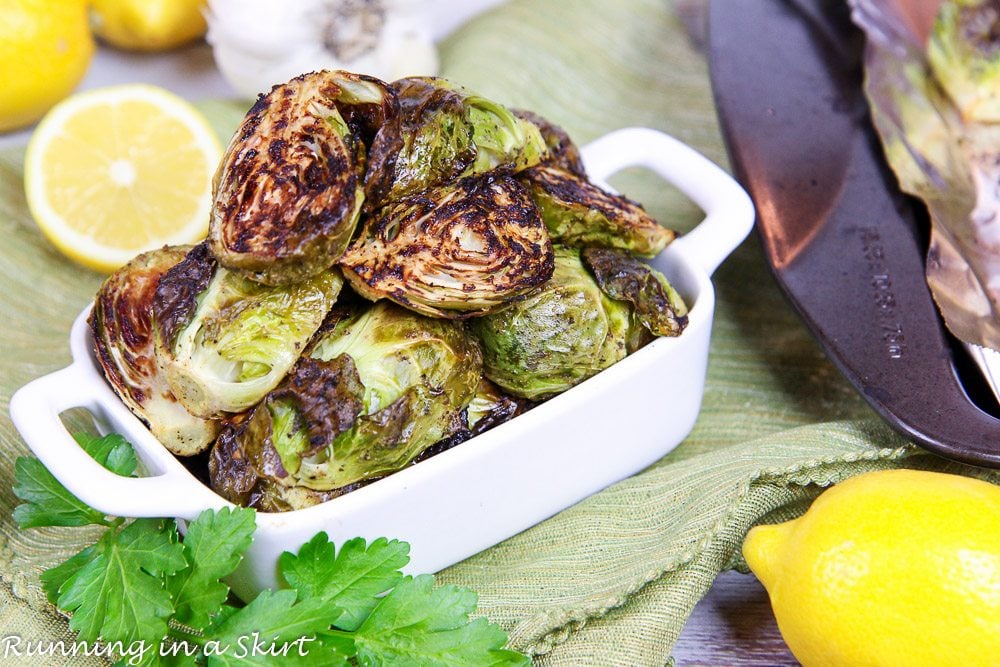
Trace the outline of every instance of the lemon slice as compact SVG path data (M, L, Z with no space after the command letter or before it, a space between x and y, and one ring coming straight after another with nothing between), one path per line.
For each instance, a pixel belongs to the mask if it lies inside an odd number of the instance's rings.
M40 229L63 254L93 269L108 273L122 266L139 253L166 245L198 242L207 235L213 176L222 154L220 142L202 114L185 100L163 89L143 84L129 84L87 91L70 97L51 109L31 136L25 159L25 188L29 208Z

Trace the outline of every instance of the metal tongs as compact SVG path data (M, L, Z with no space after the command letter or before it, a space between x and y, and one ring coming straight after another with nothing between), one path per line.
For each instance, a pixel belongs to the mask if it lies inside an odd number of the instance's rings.
M878 413L916 443L933 452L968 463L1000 467L1000 420L988 410L1000 413L986 377L979 372L964 347L945 330L924 278L927 226L924 206L901 193L884 160L861 87L863 36L852 24L845 0L758 0L738 4L716 0L709 9L709 44L711 74L722 127L736 175L756 202L760 238L776 279L826 353Z

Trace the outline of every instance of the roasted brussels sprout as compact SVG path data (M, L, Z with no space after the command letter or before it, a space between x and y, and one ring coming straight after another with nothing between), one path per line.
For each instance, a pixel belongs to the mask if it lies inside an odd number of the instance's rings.
M366 179L366 192L372 209L428 188L449 183L458 178L484 173L500 168L515 172L538 164L546 154L546 145L537 127L529 121L518 118L503 106L442 79L434 78L406 78L391 84L399 99L401 123L384 125L373 142Z
M1000 123L1000 34L1000 4L995 0L956 0L942 3L928 45L927 56L933 75L948 93L965 122Z
M319 274L336 262L349 243L357 225L363 200L364 141L397 112L394 93L376 79L348 73L326 71L303 75L275 88L257 100L231 141L217 173L209 236L212 253L225 268L247 272L256 280L270 284L291 284Z
M218 266L203 242L162 277L157 287L152 308L156 357L174 393L186 408L196 415L206 417L245 410L259 401L278 384L293 365L335 302L344 281L338 269L327 270L308 280L286 287L270 287Z
M654 336L679 336L687 324L687 307L683 300L661 273L623 251L609 248L586 248L581 251L583 262L592 272L598 284L607 295L619 301L626 301L631 305L635 324L644 328Z
M161 276L184 259L189 247L166 247L139 255L108 278L98 291L89 321L93 336L97 357L108 383L129 409L148 426L153 435L173 453L184 456L196 454L206 448L215 438L219 430L219 423L191 415L177 400L156 363L151 312L155 292Z
M624 197L608 193L576 175L555 167L539 166L526 171L518 177L528 187L554 242L572 247L601 246L619 248L644 257L654 257L676 237L676 233L664 227L648 215L640 205Z
M496 313L471 320L470 327L482 341L486 377L515 396L535 400L551 397L587 379L626 356L631 314L628 305L606 296L582 263L577 249L556 248L554 274L540 291Z
M220 451L215 466L219 480L235 493L276 484L287 488L282 491L270 491L268 497L290 502L289 488L298 487L324 493L383 476L406 466L424 450L462 428L461 414L476 394L483 371L480 348L459 323L420 316L386 302L357 308L337 308L308 352L280 386L263 401L238 431L226 436L236 442L223 445L243 458L237 463L225 464L226 451ZM239 465L254 482L239 481ZM295 502L316 497L303 490Z
M549 166L559 168L574 174L584 179L587 178L581 155L578 148L566 132L560 127L552 123L543 117L528 110L514 109L513 112L516 116L533 124L539 129L548 149L548 156L540 164L544 166Z
M383 208L367 220L366 227L341 260L344 274L356 291L369 299L387 298L425 315L450 318L464 318L491 312L527 294L550 278L553 268L552 244L537 211L523 186L507 175L490 175L466 178L452 185L433 189Z

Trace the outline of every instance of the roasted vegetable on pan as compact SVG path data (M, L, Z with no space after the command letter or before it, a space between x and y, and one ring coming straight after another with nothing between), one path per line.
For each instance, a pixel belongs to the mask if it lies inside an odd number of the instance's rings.
M447 184L459 178L499 170L516 172L537 164L545 157L547 148L539 130L533 123L516 116L505 107L443 79L433 78L407 78L390 84L399 99L401 123L385 126L378 134L372 147L366 180L366 189L370 207L375 208L431 187Z
M219 266L203 242L189 252L187 256L163 275L158 284L152 306L156 358L174 394L192 414L209 418L244 410L254 405L276 386L295 363L335 302L343 282L339 269L326 270L308 280L284 287L270 287Z
M184 456L198 453L210 445L219 431L219 424L193 415L179 403L158 366L155 357L151 308L161 276L183 259L190 247L168 247L139 255L108 278L97 293L89 321L96 349L96 356L111 387L131 411L147 425L154 436L172 452Z
M361 235L340 261L346 278L357 292L370 299L387 298L425 315L452 318L463 318L492 312L522 297L550 278L553 268L553 247L539 214L523 186L509 176L491 175L464 178L451 185L438 187L389 205L370 216Z
M299 509L335 498L472 438L594 375L660 336L678 336L687 324L687 306L665 278L636 256L653 256L675 237L637 204L588 183L579 151L563 129L530 112L513 111L440 78L409 78L389 84L343 71L304 74L260 97L234 136L218 172L209 239L193 248L165 249L142 256L107 280L98 295L91 320L98 356L110 385L171 451L186 456L209 448L208 475L213 490L230 501L269 512Z
M228 269L244 271L256 280L271 284L286 284L313 277L331 266L345 250L355 230L363 199L363 185L366 145L387 120L396 118L396 97L381 81L345 72L321 72L300 76L259 98L231 140L217 174L209 236L213 255Z
M223 446L242 452L237 465L256 480L241 486L264 488L275 485L326 492L382 476L402 468L429 447L464 428L463 413L478 392L483 371L479 346L460 323L420 316L385 301L374 305L335 309L325 329L282 384L270 394L234 432L225 436L234 440ZM215 485L233 487L234 472L220 455L213 458ZM288 492L278 494L288 502Z
M895 3L852 2L854 19L869 35L865 55L865 94L889 164L902 190L923 200L930 214L931 226L925 277L948 330L961 341L1000 350L1000 245L996 228L1000 213L1000 57L1000 4L995 0L945 0L941 4L927 43L907 28Z

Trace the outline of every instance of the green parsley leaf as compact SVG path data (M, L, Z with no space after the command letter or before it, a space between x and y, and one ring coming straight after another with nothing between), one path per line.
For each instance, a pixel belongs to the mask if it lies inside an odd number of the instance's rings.
M120 533L110 530L103 536L93 558L68 578L60 588L58 606L73 613L69 626L85 641L94 641L100 638L110 642L121 641L128 643L141 640L157 642L167 634L167 620L174 611L170 596L164 586L163 575L172 575L186 566L174 523L151 519L139 519L125 527Z
M407 577L379 602L354 636L358 662L362 665L380 665L387 664L403 666L448 665L531 665L527 657L504 649L508 638L502 630L481 617L469 623L469 616L476 608L477 596L473 591L452 585L434 587L434 576L421 575L414 578Z
M15 463L15 484L13 488L14 494L25 502L14 509L13 516L20 528L51 526L81 526L95 524L107 525L105 515L80 501L61 485L39 460L31 457L19 457Z
M209 666L269 666L278 661L283 664L324 665L347 665L346 657L318 639L318 635L329 627L342 614L340 609L317 597L297 602L297 593L292 590L269 591L265 590L246 606L231 614L207 633L213 645L204 644Z
M188 567L169 579L167 583L173 597L176 610L174 620L197 629L204 629L209 624L211 617L219 612L229 593L229 587L219 580L232 574L252 540L255 527L255 513L252 509L236 508L224 508L219 511L205 510L193 521L189 523L183 542L183 551Z
M93 458L110 471L121 476L133 476L138 466L138 461L133 448L129 442L120 434L114 433L103 436L93 436L83 432L72 435L79 445Z
M26 502L15 508L13 515L20 528L51 526L109 525L104 514L90 507L75 497L34 457L19 457L15 464L15 485L13 489L16 496ZM96 437L81 433L73 435L83 449L102 465L119 475L132 475L136 469L137 461L131 446L118 434Z
M287 583L298 591L300 600L320 598L343 609L345 614L334 624L340 629L355 631L376 606L379 596L397 585L404 577L399 570L409 562L409 544L380 537L367 546L364 538L354 538L344 543L337 554L326 533L320 532L300 548L298 554L284 551L279 560L279 570Z
M252 540L256 513L247 509L207 510L189 524L184 541L180 542L174 520L139 519L123 527L124 519L111 519L73 497L35 458L23 457L17 460L15 493L25 502L14 511L21 527L102 525L108 528L98 542L40 576L49 600L72 615L70 626L83 641L148 642L153 649L144 654L138 666L172 667L199 665L243 667L281 665L477 665L500 667L531 665L527 657L505 649L507 634L484 619L469 620L478 600L474 592L454 586L434 587L433 576L403 577L400 569L408 563L408 543L380 538L368 545L361 537L345 542L339 550L320 532L295 553L285 552L279 560L279 572L292 589L264 592L242 609L226 604L229 588L221 579L233 573ZM121 436L77 436L78 443L97 461L116 474L132 475L139 464L131 447ZM125 654L120 662L134 663L137 657Z
M65 583L73 577L96 556L103 544L99 542L84 549L59 565L43 572L40 576L40 581L49 601L54 605L58 605L58 599Z

